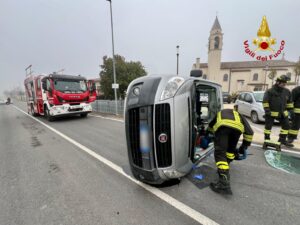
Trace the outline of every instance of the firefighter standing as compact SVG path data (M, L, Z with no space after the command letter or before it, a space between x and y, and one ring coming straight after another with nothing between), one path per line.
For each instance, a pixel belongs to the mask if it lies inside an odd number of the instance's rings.
M219 179L218 183L211 183L210 186L213 191L224 194L232 194L230 185L229 164L232 160L237 159L245 159L247 155L247 149L250 145L252 141L253 135L252 129L246 119L242 115L237 112L237 107L234 109L224 109L220 111L217 115L210 123L208 129L209 131L214 133L215 160L218 169ZM237 144L241 134L243 134L243 142L239 149L240 150L236 150Z
M263 105L265 112L265 121L264 140L270 140L270 136L272 127L275 119L279 120L281 125L281 129L278 142L289 147L293 147L293 144L287 142L286 138L288 134L289 128L288 110L292 110L293 108L292 96L289 90L285 88L286 84L290 79L287 75L282 75L277 78L275 85L271 88L266 91L264 95L263 101Z
M292 90L292 97L294 104L294 109L292 119L292 124L288 134L288 142L291 143L296 139L299 131L300 125L300 86L296 87Z

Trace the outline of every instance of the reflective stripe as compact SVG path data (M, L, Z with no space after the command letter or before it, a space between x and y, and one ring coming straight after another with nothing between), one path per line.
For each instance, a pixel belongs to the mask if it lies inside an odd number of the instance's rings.
M280 132L280 134L288 134L288 132L290 131L286 130L281 129Z
M244 140L250 142L252 142L253 136L254 135L250 135L244 134L243 137Z
M263 106L264 108L268 108L269 107L269 103L263 103Z
M289 130L288 132L289 134L298 135L298 130Z
M269 140L265 140L264 142L273 144L280 145L282 143L275 141Z
M265 129L264 132L264 134L271 134L271 130L269 130Z
M288 115L288 111L284 111L283 113L286 118Z
M279 112L271 112L271 116L273 117L277 117L279 114Z
M234 159L235 158L235 154L233 153L226 152L226 157L229 159Z
M216 131L221 126L226 126L237 129L238 130L242 133L244 133L244 125L241 123L239 113L235 111L233 111L234 117L234 121L229 119L222 119L221 116L221 112L218 112L217 117L217 121L215 125L213 126L213 130Z
M208 131L213 132L213 128L209 127L208 126Z
M294 104L292 103L287 103L286 107L289 108L293 108L294 106Z
M294 108L294 112L296 113L300 113L300 108Z
M220 161L216 163L217 167L217 168L225 170L228 170L229 168L228 162L224 161Z

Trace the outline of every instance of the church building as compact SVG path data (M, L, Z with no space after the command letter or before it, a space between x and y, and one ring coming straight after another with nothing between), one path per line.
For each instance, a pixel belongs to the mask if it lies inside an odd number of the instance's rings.
M275 81L277 76L284 74L290 76L291 80L287 87L290 89L296 86L296 78L294 68L296 63L284 59L284 52L283 57L279 60L259 61L245 61L223 62L222 63L221 58L223 43L223 33L218 18L216 18L210 32L208 43L208 63L200 63L200 58L197 58L192 68L194 70L201 69L203 72L203 78L214 81L222 85L222 91L225 92L231 93L243 91L254 91L265 90L271 87ZM269 75L272 70L276 70L277 74L273 80L269 79Z

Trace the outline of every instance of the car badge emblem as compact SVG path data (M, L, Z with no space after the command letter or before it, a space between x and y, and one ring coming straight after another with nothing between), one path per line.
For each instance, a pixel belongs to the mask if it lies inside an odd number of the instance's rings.
M166 143L168 139L167 134L163 133L161 133L158 138L159 142L162 143Z

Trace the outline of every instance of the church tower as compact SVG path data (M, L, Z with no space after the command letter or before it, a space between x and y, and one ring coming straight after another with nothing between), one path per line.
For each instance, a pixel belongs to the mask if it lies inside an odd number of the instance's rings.
M221 59L221 55L223 43L223 35L221 27L217 17L216 18L210 32L208 47L208 79L220 83L221 81L220 73Z

